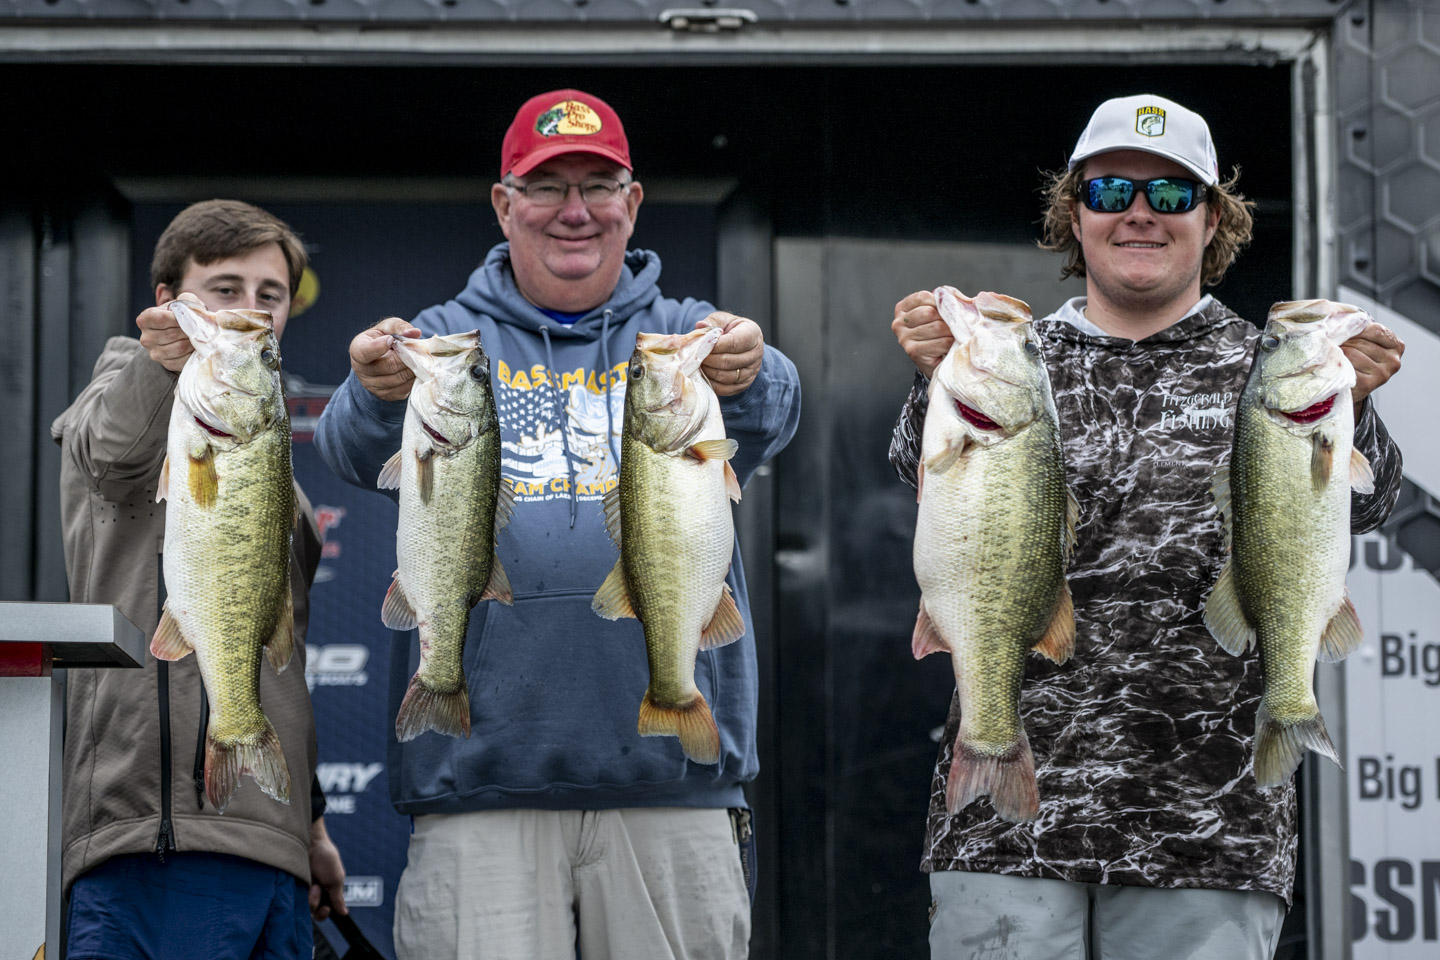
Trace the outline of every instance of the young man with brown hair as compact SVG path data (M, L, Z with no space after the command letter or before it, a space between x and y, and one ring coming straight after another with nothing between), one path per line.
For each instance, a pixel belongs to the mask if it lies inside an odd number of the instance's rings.
M282 806L245 779L222 816L204 802L201 777L205 729L196 656L166 664L147 654L143 670L71 670L68 681L63 804L63 871L70 902L67 956L74 959L308 958L312 953L311 910L322 916L321 891L343 912L343 865L323 825L324 798L315 785L316 737L302 659L310 583L318 563L320 544L315 518L297 485L301 516L292 532L291 563L298 656L283 673L261 670L261 697L297 783L312 782L311 793ZM176 216L158 242L151 268L156 304L137 316L140 338L112 337L95 366L92 381L51 428L62 449L61 490L66 562L72 601L113 604L149 637L156 627L163 598L164 504L154 501L178 374L194 349L165 304L187 292L212 309L268 310L279 338L307 261L303 245L286 224L259 208L238 201L214 200L192 205Z

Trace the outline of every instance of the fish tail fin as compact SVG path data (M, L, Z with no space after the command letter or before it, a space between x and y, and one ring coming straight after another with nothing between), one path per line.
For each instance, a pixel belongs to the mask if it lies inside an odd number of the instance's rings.
M1305 751L1309 749L1339 764L1338 754L1327 732L1322 716L1317 708L1313 715L1294 722L1280 722L1273 717L1262 701L1257 716L1254 756L1254 774L1259 787L1272 787L1287 781L1299 765Z
M281 803L289 803L290 778L282 747L273 725L266 718L262 733L254 743L217 741L212 733L207 733L205 769L206 796L218 812L222 813L236 790L241 774L250 774L264 793Z
M417 672L411 681L396 717L396 738L402 742L412 740L428 730L452 736L469 738L471 732L468 690L463 681L455 691L441 691L429 688Z
M1018 740L1008 752L996 755L978 751L966 743L963 730L955 741L946 788L947 810L952 816L978 797L988 795L997 813L1006 820L1017 822L1034 820L1038 814L1039 798L1032 751L1025 732L1021 730Z
M653 698L651 691L648 687L641 704L637 729L641 736L677 736L686 756L697 763L716 764L719 760L719 733L710 708L703 695L697 691L693 700L684 706L668 706L657 703Z

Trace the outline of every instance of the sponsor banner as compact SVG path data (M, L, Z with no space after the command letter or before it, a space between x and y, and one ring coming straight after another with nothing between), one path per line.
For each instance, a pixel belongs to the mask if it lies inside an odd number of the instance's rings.
M1383 535L1375 533L1354 540L1348 586L1366 633L1364 645L1346 660L1346 776L1349 790L1351 919L1354 960L1431 960L1440 955L1440 742L1434 719L1440 709L1440 583Z
M384 903L384 878L377 876L347 876L344 882L344 893L347 906L351 908L366 907L381 907Z

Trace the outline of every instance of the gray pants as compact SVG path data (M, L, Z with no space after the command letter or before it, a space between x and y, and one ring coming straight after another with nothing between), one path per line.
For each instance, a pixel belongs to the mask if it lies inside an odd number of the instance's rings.
M727 809L646 808L601 811L504 810L415 817L407 865L397 890L394 929L397 956L404 960L575 960L577 945L584 960L745 960L750 933L750 901Z
M948 871L930 874L933 916L929 937L932 960L1236 960L1271 960L1278 942L1286 908L1282 899L1266 892L1154 888L1083 883L992 874Z

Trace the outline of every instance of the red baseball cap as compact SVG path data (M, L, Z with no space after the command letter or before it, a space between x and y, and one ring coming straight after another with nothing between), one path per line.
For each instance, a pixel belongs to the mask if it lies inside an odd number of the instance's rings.
M607 158L632 171L627 139L619 117L611 107L599 98L575 89L561 89L532 97L520 108L505 135L502 145L501 177L507 174L522 176L547 159L567 153L591 153Z

